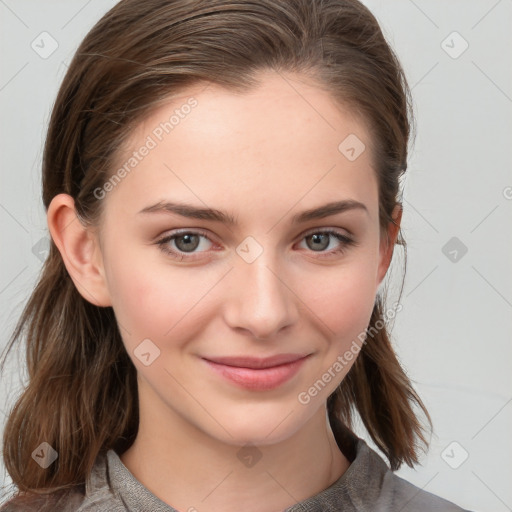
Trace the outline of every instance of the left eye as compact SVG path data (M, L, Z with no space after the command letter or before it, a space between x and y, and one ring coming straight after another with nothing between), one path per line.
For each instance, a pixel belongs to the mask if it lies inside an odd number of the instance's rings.
M213 243L206 234L201 232L188 231L173 234L165 237L158 241L157 244L164 253L181 260L186 259L195 259L190 257L196 252L207 252L209 247L204 248L204 244L200 243L202 239L207 241L206 245ZM332 230L310 232L300 239L305 241L308 249L314 252L320 253L322 257L329 256L343 252L349 246L356 245L355 241L342 233ZM337 246L326 251L333 239L338 242ZM203 250L196 251L202 246Z
M346 246L350 245L354 243L352 239L336 231L330 230L315 232L305 235L304 239L309 248L312 248L313 252L323 252L330 244L333 238L338 242L339 246L341 242L341 248L338 247L325 252L330 253L337 253L343 250L345 245Z
M197 248L201 246L201 239L205 239L211 243L210 239L205 235L199 232L181 232L166 237L157 242L161 249L166 253L183 258L187 253L193 253ZM175 249L169 246L169 242L173 242ZM204 252L203 250L198 252Z

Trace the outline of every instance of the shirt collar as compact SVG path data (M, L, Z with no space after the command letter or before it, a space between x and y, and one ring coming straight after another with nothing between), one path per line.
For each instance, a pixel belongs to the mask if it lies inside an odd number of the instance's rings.
M340 510L340 506L346 504L348 511L352 505L356 511L363 505L367 506L379 499L377 495L373 495L372 490L375 486L369 485L372 479L381 478L389 469L385 463L378 454L371 450L364 440L358 437L338 419L334 418L331 422L331 427L337 443L340 449L351 464L342 476L327 488L315 495L288 508L284 512L323 512L327 510ZM177 512L175 509L163 502L137 480L122 462L119 455L111 448L106 454L103 466L95 468L90 480L87 484L87 494L103 493L102 482L108 481L109 493L114 494L119 501L125 506L127 511L150 510L157 512Z

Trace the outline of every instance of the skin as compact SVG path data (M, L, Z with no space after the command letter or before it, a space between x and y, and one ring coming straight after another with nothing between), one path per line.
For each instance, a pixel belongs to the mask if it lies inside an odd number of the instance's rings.
M372 143L362 121L334 103L329 94L298 75L261 72L262 85L249 93L235 94L215 85L192 87L157 110L133 131L126 154L119 154L118 165L143 144L154 129L192 96L199 102L103 200L104 214L98 229L83 227L76 218L72 197L62 194L55 197L48 210L48 227L78 290L89 302L113 307L126 348L138 372L140 423L137 439L120 458L133 475L162 501L181 511L196 510L265 512L281 510L322 491L343 475L350 463L335 442L326 414L326 401L354 363L355 357L308 404L299 403L298 394L307 391L368 326L378 287L389 266L402 214L396 209L386 237L380 235L378 213L378 189L370 149ZM245 355L265 357L285 353L312 354L293 378L272 391L254 391L237 387L206 367L200 357ZM188 219L172 213L137 213L142 209L163 200L179 201L229 212L239 221L234 227L212 220ZM204 231L210 240L201 237L189 260L167 255L155 242L181 227ZM368 210L356 209L295 225L289 223L293 215L343 198L362 202ZM355 160L350 162L337 147L350 134L355 134L368 148ZM159 348L161 354L147 367L133 353L144 338ZM357 241L348 247L331 235L320 247L305 236L330 228ZM235 250L250 235L264 251L250 264ZM262 458L250 468L236 454L247 444L255 445ZM179 238L166 246L184 252Z

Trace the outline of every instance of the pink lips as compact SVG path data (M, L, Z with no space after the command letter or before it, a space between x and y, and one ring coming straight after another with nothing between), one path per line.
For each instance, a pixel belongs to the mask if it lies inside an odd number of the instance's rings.
M213 370L217 372L225 378L245 388L260 391L274 389L290 379L296 374L308 356L300 354L282 354L264 359L248 357L228 357L202 358Z

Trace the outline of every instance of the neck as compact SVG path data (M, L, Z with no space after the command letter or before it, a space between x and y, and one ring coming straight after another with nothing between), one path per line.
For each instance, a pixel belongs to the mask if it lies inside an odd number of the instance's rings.
M178 510L208 510L212 512L233 512L243 510L250 512L266 512L283 510L320 492L340 478L350 464L337 445L327 417L326 410L322 407L292 436L275 444L244 448L223 443L190 424L180 416L171 414L165 416L165 421L155 421L155 411L140 411L139 428L135 442L120 458L129 471L148 489L163 502Z

